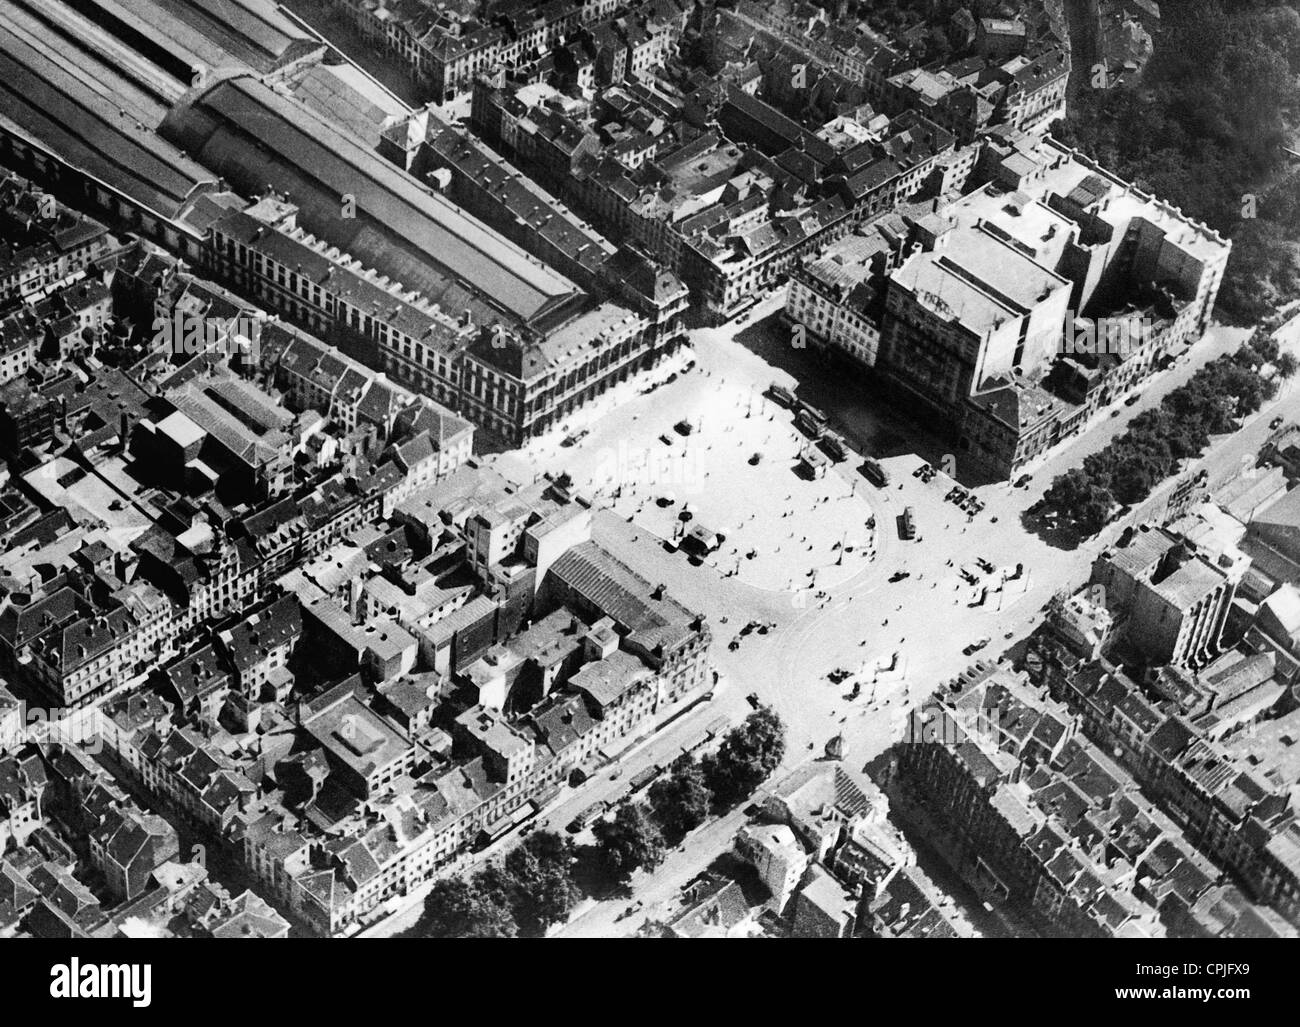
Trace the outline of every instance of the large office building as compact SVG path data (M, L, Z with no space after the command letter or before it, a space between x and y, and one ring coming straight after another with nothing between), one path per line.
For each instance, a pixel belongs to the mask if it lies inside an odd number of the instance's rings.
M1012 476L1199 339L1208 325L1231 247L1229 240L1054 141L1007 129L982 138L971 190L953 201L876 220L795 270L785 312L815 343L868 367L937 414L956 447L999 475Z
M1234 548L1208 552L1168 529L1145 526L1127 530L1116 545L1099 555L1093 569L1092 581L1103 588L1107 608L1127 614L1123 632L1130 643L1147 661L1185 666L1202 666L1216 653L1230 606L1250 559Z

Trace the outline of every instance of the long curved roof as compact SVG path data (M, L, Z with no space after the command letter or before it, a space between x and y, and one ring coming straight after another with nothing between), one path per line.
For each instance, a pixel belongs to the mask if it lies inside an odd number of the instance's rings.
M536 321L583 293L576 285L370 149L346 131L252 76L242 75L216 83L190 105L176 109L165 124L163 132L238 189L252 196L271 188L284 193L300 210L300 226L454 313L482 304L521 324ZM355 197L355 218L342 216L342 197Z
M214 176L155 131L167 107L166 83L146 75L144 70L110 64L109 54L68 46L70 41L6 2L0 8L0 115L19 131L75 168L98 179L161 216L172 219L195 193L212 182Z

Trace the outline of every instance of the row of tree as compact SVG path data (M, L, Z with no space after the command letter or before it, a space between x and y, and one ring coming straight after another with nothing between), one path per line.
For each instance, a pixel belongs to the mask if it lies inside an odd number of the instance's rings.
M507 854L501 864L490 863L470 878L455 876L439 879L426 898L422 916L411 932L417 936L439 938L541 936L550 925L565 920L580 896L572 871L577 857L572 841L552 832L537 832Z
M457 876L439 879L426 898L422 917L411 933L421 937L540 937L553 924L563 922L584 893L602 894L622 886L639 869L652 869L661 863L668 844L675 843L706 820L711 811L722 811L744 800L778 767L785 754L784 726L775 712L763 705L726 735L717 752L699 760L688 754L675 761L668 774L650 787L648 803L624 802L611 818L598 820L593 828L594 846L579 846L554 832L535 832L497 863L490 863L469 878Z
M612 819L598 821L593 830L599 859L609 879L621 884L639 869L652 869L660 864L667 844L675 844L706 820L711 812L723 812L749 797L779 765L785 754L785 728L779 717L770 707L761 706L728 733L717 751L698 761L688 753L674 762L667 775L654 783L648 792L648 804L624 803Z
M1137 504L1147 498L1158 483L1176 471L1181 461L1199 456L1213 435L1235 431L1239 420L1253 413L1277 393L1276 379L1263 379L1259 371L1270 362L1284 378L1296 373L1296 360L1289 354L1279 354L1275 338L1261 330L1234 354L1220 357L1198 370L1188 382L1168 394L1157 409L1146 411L1134 418L1127 432L1102 450L1085 458L1082 465L1058 476L1043 496L1046 505L1062 513L1084 536L1098 533L1118 506Z

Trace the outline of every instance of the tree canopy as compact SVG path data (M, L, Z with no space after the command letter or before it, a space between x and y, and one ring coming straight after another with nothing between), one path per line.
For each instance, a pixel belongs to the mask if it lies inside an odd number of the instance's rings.
M423 914L414 932L429 938L511 938L517 935L518 929L509 907L499 902L490 885L477 879L469 882L459 876L437 880L425 900Z
M1051 129L1062 142L1077 147L1107 167L1234 240L1219 299L1220 306L1244 324L1258 320L1279 304L1300 296L1295 247L1300 240L1300 175L1289 169L1283 145L1297 148L1294 120L1300 99L1300 17L1295 4L1257 0L1187 0L1161 6L1161 24L1152 56L1140 76L1107 89L1080 88L1071 96L1068 115Z
M491 862L469 879L456 875L437 881L426 898L422 915L412 932L419 936L438 938L541 936L550 925L566 920L580 894L572 876L574 849L572 842L552 832L540 831L509 852L502 863Z
M599 856L612 876L623 881L639 869L653 869L662 861L664 849L663 838L659 828L643 805L629 802L620 806L612 819L597 821L593 828Z
M1084 536L1099 532L1119 504L1134 505L1146 499L1158 483L1176 471L1180 461L1200 455L1213 435L1235 431L1239 420L1252 414L1277 393L1276 380L1264 378L1259 371L1269 362L1282 377L1296 372L1296 361L1288 354L1278 354L1277 343L1268 332L1260 330L1234 354L1222 356L1199 369L1187 383L1165 395L1159 408L1135 416L1126 433L1112 441L1106 448L1085 458L1082 465L1058 476L1044 494L1045 503L1061 512Z
M706 781L702 766L692 756L686 755L673 764L670 775L652 784L648 798L656 819L669 837L680 837L697 827L706 819L712 800L712 793Z
M728 806L748 797L779 765L785 753L785 728L779 717L770 707L761 706L728 733L716 754L706 758L703 766L705 779L720 805Z

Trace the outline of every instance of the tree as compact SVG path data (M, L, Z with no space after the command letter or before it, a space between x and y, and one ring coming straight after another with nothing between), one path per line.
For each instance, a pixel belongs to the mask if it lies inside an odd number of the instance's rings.
M1154 485L1161 477L1153 462L1140 455L1123 462L1113 481L1114 498L1123 504L1134 504L1146 498L1151 492Z
M1087 535L1093 535L1100 531L1107 521L1115 501L1109 490L1093 486L1089 491L1078 510L1076 520L1081 530Z
M529 851L543 864L566 867L571 867L575 858L575 847L572 840L555 832L542 830L535 832L527 838L522 847Z
M1185 0L1162 9L1160 39L1140 78L1106 90L1081 90L1072 98L1067 115L1050 130L1059 138L1234 240L1218 303L1242 324L1255 323L1271 309L1300 293L1300 279L1295 275L1296 207L1300 176L1281 174L1281 147L1298 98L1296 70L1300 62L1300 21L1294 5L1227 3L1216 0Z
M761 706L726 736L717 753L706 760L703 766L706 781L721 806L730 806L749 796L779 765L785 754L785 728L779 717L770 707Z
M515 897L515 882L499 863L488 863L474 875L472 882L478 893L487 901L504 908L512 908Z
M662 835L642 804L626 803L620 807L612 820L598 820L593 829L599 856L614 878L625 879L640 868L653 869L662 861L664 847Z
M468 882L460 876L437 880L426 898L422 915L414 933L431 938L463 938L476 937L507 938L516 936L517 928L509 907L499 904L478 887L478 882Z
M1201 453L1212 435L1236 431L1238 419L1252 414L1277 393L1277 379L1263 379L1257 371L1266 362L1274 362L1282 376L1296 371L1297 364L1289 354L1278 355L1275 340L1258 332L1233 354L1221 356L1198 370L1189 382L1165 395L1159 410L1147 411L1134 418L1129 431L1101 451L1085 458L1082 465L1056 477L1043 499L1066 516L1085 535L1095 534L1107 521L1116 502L1134 505L1147 497L1158 482L1176 470L1178 462Z
M515 918L524 934L542 935L550 925L565 921L578 899L579 893L572 875L573 843L551 832L538 832L507 854L504 861L505 869L512 881L514 897L513 908Z
M702 767L691 755L685 755L674 763L670 776L654 783L649 792L650 805L659 823L669 837L681 837L701 824L707 816L712 798Z
M1089 493L1090 487L1089 478L1081 468L1072 468L1062 475L1058 475L1046 492L1044 497L1049 505L1061 511L1071 511L1081 505Z

